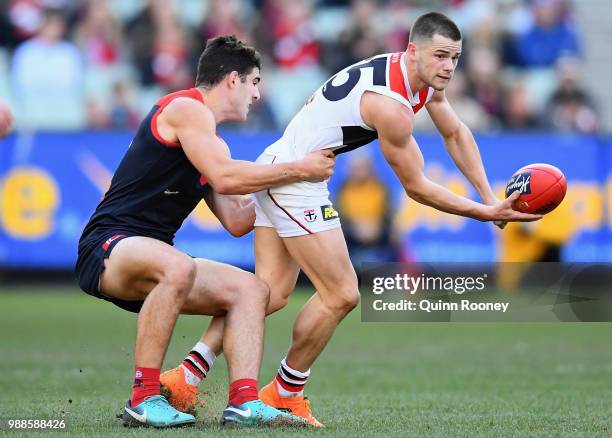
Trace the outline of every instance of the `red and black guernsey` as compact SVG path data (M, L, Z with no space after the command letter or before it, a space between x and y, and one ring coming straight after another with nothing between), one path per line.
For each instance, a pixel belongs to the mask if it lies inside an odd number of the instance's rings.
M192 98L204 103L202 96L197 89L192 88L167 95L158 100L141 124L114 175L109 189L93 214L84 230L79 246L87 244L90 239L95 241L101 233L112 232L150 237L172 244L176 232L190 213L204 196L206 181L187 158L180 144L164 140L157 131L156 118L172 100L181 97Z

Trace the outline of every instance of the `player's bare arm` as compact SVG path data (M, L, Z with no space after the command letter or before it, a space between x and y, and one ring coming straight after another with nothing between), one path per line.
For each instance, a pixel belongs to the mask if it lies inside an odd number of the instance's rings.
M447 150L457 166L472 184L479 194L484 204L493 205L500 202L495 195L489 183L476 142L470 129L460 119L446 98L445 91L436 91L426 106L432 120L443 138ZM496 225L503 229L507 223L503 221L495 221Z
M457 166L478 192L483 202L488 205L493 205L499 202L489 184L478 147L470 129L461 121L447 99L444 91L436 91L426 106L431 118L443 139L447 150Z
M406 192L413 199L420 203L431 206L445 212L469 217L483 221L505 220L510 221L531 221L538 220L542 216L521 213L512 209L511 204L514 199L510 197L497 205L491 206L481 204L455 194L444 187L428 179L424 173L424 160L421 152L412 134L413 114L409 109L388 97L369 92L362 97L361 110L364 121L371 127L377 130L382 151L386 159L393 168Z
M248 194L276 186L305 180L310 181L322 181L333 175L334 157L330 151L316 151L299 162L264 165L232 159L227 144L215 135L216 126L213 114L208 108L192 99L175 99L158 118L158 129L161 135L168 140L180 142L187 157L219 194ZM164 132L169 133L169 138L164 136Z
M204 199L210 209L224 227L232 236L237 237L243 236L253 230L255 219L255 210L253 201L250 195L222 195L209 188L206 193Z

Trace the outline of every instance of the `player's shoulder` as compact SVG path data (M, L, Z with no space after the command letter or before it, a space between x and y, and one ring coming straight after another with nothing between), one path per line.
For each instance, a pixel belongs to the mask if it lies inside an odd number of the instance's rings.
M365 58L359 63L369 61L373 59L386 58L401 57L402 52L388 52L386 53L382 53L376 54L367 58Z
M389 138L402 137L412 134L414 114L411 109L391 97L373 92L365 92L362 98L361 112L364 122L369 126L377 131L380 136Z
M376 92L366 90L363 95L361 101L361 109L363 113L373 116L378 120L383 119L394 121L408 120L412 121L414 114L412 110L407 106L390 96Z
M170 122L174 124L184 124L189 123L195 120L199 120L214 125L214 116L211 110L202 102L192 98L184 96L178 96L173 99L165 106L164 111L165 118Z

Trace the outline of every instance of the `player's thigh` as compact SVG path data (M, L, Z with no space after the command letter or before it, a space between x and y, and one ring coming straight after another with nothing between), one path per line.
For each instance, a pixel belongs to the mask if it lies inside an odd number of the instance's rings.
M190 288L195 274L195 264L190 257L170 245L155 239L140 236L126 237L116 244L108 258L104 260L105 268L100 277L100 290L103 295L124 300L143 300L153 288L163 280L171 281L178 289Z
M269 314L285 306L289 296L295 287L299 271L299 267L288 251L282 239L274 228L262 226L256 226L254 242L256 266L255 271L257 277L267 283L270 288L270 301Z
M357 276L350 260L346 243L340 227L325 231L296 237L283 238L286 247L293 258L309 278L321 296L323 300L337 301L349 303L354 303L359 300Z
M183 305L181 313L219 316L223 315L233 307L239 299L242 303L248 302L254 305L267 305L269 297L269 289L266 283L259 279L253 274L233 266L211 260L195 258L196 273L193 285Z

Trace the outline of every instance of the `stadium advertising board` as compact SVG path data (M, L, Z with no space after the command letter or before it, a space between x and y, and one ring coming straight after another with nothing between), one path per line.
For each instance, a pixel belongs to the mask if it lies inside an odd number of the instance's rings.
M129 133L71 133L22 134L8 138L0 149L0 266L15 268L51 268L70 269L75 262L77 242L83 227L108 187L112 174L131 138ZM568 193L562 205L537 225L551 231L558 228L566 241L562 254L565 261L608 261L612 260L612 152L612 144L595 137L538 134L478 135L478 141L489 178L501 197L508 179L516 169L533 162L549 163L562 169L568 179ZM366 148L378 174L389 189L395 208L395 225L399 229L402 243L417 261L496 261L499 257L499 233L492 225L442 213L408 199L376 146L372 144ZM252 234L238 239L226 233L202 202L176 236L175 244L187 253L245 267L253 267ZM453 164L438 135L419 135L417 139L423 152L428 176L456 192L477 198L474 190ZM235 158L254 160L265 147L276 139L276 135L224 134ZM347 174L347 155L338 157L335 175L330 182L332 197Z

